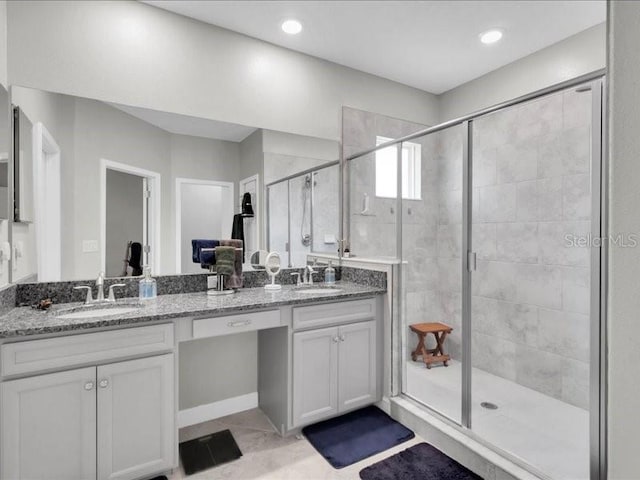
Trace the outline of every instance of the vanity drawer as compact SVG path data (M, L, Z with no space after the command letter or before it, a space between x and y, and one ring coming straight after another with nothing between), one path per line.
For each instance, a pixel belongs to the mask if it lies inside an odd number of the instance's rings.
M243 314L197 319L193 320L193 338L201 338L233 334L242 332L258 330L281 326L280 311L278 310L254 312Z
M45 370L62 368L82 364L170 350L174 348L174 328L172 323L167 324L130 328L86 334L73 335L46 339L5 344L0 347L1 371L3 376L22 374Z
M357 300L299 307L293 308L293 326L294 330L306 329L332 325L341 324L374 319L376 318L376 298L368 298L370 299Z

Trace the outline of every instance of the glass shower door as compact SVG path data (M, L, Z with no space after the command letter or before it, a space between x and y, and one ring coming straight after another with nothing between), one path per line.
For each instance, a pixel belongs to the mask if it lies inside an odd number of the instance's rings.
M290 265L289 250L289 232L290 228L289 211L289 182L286 181L267 186L268 224L268 250L278 252L283 260L283 264Z
M588 88L572 88L486 115L472 121L472 200L471 249L476 253L476 270L472 273L471 328L472 389L471 427L480 437L554 479L589 479L590 267L590 250L585 242L591 231L591 150L592 94Z
M403 393L459 424L461 423L463 350L462 345L462 280L463 258L462 252L463 218L463 149L464 125L457 125L440 131L403 143L402 162L402 232L403 308ZM420 336L424 336L426 351L438 348L437 335L442 343L442 350L433 354L449 356L447 362L427 363L428 355L416 350L420 343Z

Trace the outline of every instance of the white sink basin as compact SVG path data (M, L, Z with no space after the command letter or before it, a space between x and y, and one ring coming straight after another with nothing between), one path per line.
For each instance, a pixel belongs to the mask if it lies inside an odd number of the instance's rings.
M333 294L338 293L344 290L340 288L328 287L318 287L316 288L303 288L298 290L299 293L306 294Z
M67 313L58 314L57 317L61 319L93 318L105 316L120 315L131 313L141 308L137 306L123 306L121 307L107 307L90 309L90 308L80 310Z

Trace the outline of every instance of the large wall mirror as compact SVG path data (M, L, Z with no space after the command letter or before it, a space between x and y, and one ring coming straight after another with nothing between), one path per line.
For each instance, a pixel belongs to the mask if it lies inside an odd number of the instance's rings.
M12 86L10 99L15 115L15 207L19 213L13 226L13 243L19 251L15 258L12 277L15 282L38 281L83 280L95 278L100 270L110 277L139 275L141 265L150 265L154 274L203 273L204 269L192 256L192 239L245 238L247 269L254 251L269 249L278 251L268 242L268 222L265 185L338 160L340 147L336 141L127 106L17 86ZM330 242L338 236L339 214L337 206L339 188L337 171L320 169L314 177L318 201L333 205L325 213L319 206L314 210L316 219L323 218L323 240ZM311 222L312 190L301 190L290 200L298 204L305 193L307 222ZM251 203L253 214L249 215L242 209L243 200ZM305 262L306 258L296 256L297 263ZM287 209L286 203L277 208Z
M0 288L10 282L9 263L11 252L8 235L9 229L9 220L12 215L12 204L9 200L11 190L10 185L12 174L12 170L9 160L11 157L11 140L10 129L12 114L10 108L9 96L8 92L4 87L0 85Z

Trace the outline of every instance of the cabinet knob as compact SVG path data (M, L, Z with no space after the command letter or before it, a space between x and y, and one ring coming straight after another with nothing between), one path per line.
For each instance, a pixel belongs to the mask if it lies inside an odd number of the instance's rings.
M94 383L93 381L88 381L90 382L85 383L84 388L85 390L89 391L93 389L95 384Z
M100 388L106 388L109 384L109 383L108 379L101 379L99 383Z
M340 335L339 338L340 341L343 342L345 341L345 335Z
M336 337L332 337L334 338L332 339L334 343L338 343L340 339L339 338L338 336L334 336Z

